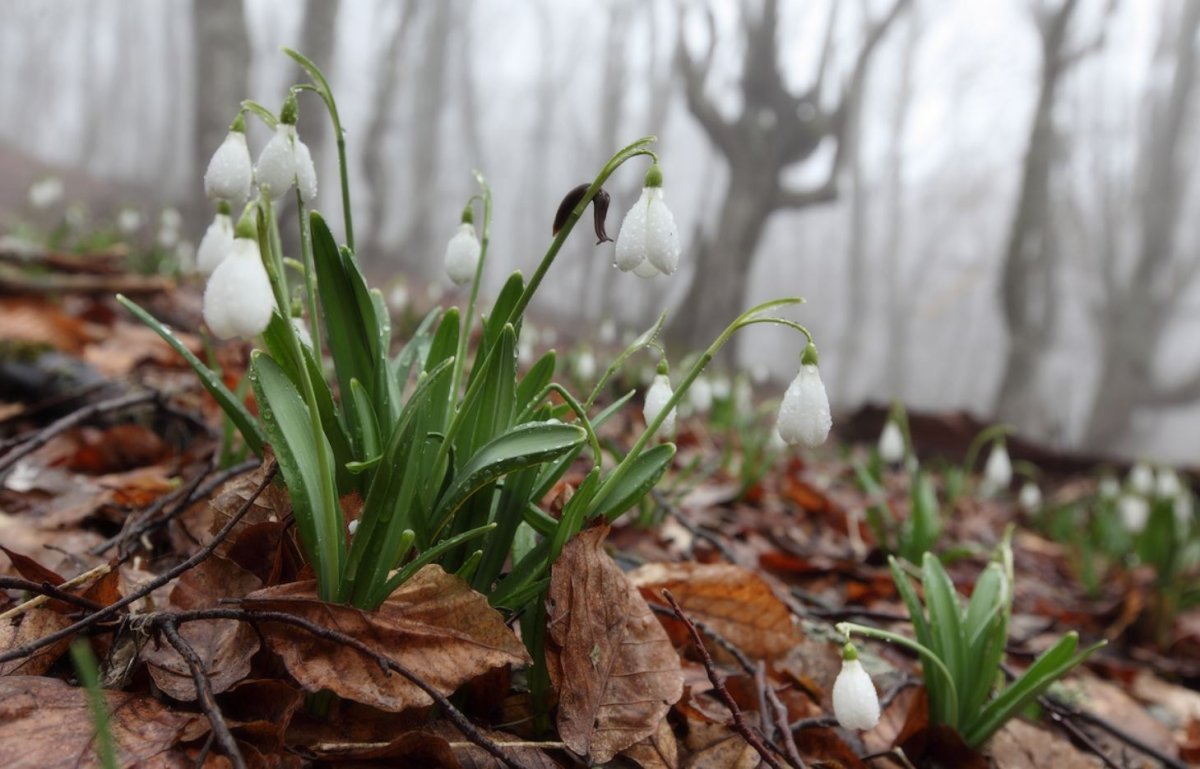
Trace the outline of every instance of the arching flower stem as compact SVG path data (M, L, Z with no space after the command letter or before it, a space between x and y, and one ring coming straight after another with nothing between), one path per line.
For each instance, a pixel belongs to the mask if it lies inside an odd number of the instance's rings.
M492 214L492 197L490 187L482 173L475 169L474 174L481 191L478 195L473 195L468 202L468 207L478 200L482 201L483 217L480 232L480 253L471 287L466 312L460 319L461 324L455 359L453 365L450 391L452 400L457 397L463 372L471 329L474 322L475 310L490 239L490 225Z

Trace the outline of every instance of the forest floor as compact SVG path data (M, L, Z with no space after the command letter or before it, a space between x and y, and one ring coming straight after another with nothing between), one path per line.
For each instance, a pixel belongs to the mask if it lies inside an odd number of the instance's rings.
M126 274L113 262L60 259L37 273L0 271L0 766L33 768L98 765L95 721L70 652L72 639L84 638L96 656L120 766L350 766L586 766L580 752L613 766L679 767L829 766L1178 767L1200 764L1200 611L1180 612L1153 644L1146 639L1146 616L1156 597L1153 573L1112 561L1083 581L1077 537L1019 509L1014 494L988 500L965 494L946 516L938 544L954 582L965 596L1012 522L1016 592L1007 663L1019 670L1068 630L1109 644L976 752L929 722L917 658L894 645L858 640L885 705L880 725L863 733L839 729L831 707L830 690L842 663L835 623L846 620L912 633L865 510L882 502L901 520L909 507L908 474L886 472L884 499L862 492L853 464L868 449L847 439L878 434L881 411L852 421L819 452L785 452L746 482L743 435L694 417L680 422L676 463L646 508L607 528L588 529L564 550L549 592L598 603L610 621L585 637L550 631L550 669L557 700L548 724L539 724L526 684L524 647L482 597L433 567L421 571L374 613L316 602L271 460L221 463L222 415L180 358L112 301L114 291L128 292L175 328L196 329L199 305L197 286ZM1046 460L1043 481L1047 509L1093 494L1096 476L1074 462ZM682 667L683 693L676 703L615 693L610 679L622 665L649 692L655 666ZM227 383L235 387L247 363L248 345L227 344L215 350ZM953 419L913 420L916 449L951 431ZM607 425L606 438L621 447L640 426L640 416ZM543 503L551 515L583 476L572 473ZM639 632L662 627L670 644L639 640ZM178 333L195 353L206 353L199 335ZM324 687L339 692L333 702L305 695ZM952 455L966 444L938 447Z

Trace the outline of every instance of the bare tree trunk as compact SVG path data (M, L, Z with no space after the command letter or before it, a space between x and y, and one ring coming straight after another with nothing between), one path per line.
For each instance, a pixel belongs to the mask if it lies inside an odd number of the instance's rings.
M242 100L248 92L248 76L251 60L250 44L245 24L242 0L192 0L192 25L194 38L195 66L193 77L195 85L195 133L192 157L193 176L198 179L203 173L212 154L220 144ZM201 185L197 183L191 207L194 219L203 220L208 214Z
M845 153L850 179L849 215L847 251L848 272L847 289L847 317L845 342L838 367L841 393L846 404L856 404L865 393L860 383L866 380L862 375L863 354L871 317L869 295L871 276L867 263L869 232L868 216L869 199L862 161L861 94L849 111L845 134L842 140L846 146Z

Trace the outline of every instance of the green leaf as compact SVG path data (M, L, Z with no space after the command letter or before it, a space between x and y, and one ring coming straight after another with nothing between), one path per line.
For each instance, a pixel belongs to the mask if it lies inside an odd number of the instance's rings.
M642 499L656 484L670 465L675 453L675 444L667 443L657 445L645 451L632 461L625 475L616 486L610 489L607 496L594 513L595 518L605 517L610 523Z
M341 510L336 499L328 500L323 493L319 452L327 453L328 466L332 467L332 452L324 435L314 436L307 407L293 383L275 361L265 353L257 352L253 355L250 377L263 414L264 423L291 498L294 515L303 545L316 574L321 596L327 600L336 595L344 556L344 540Z
M130 299L122 295L117 295L117 301L163 339L173 349L182 356L199 378L201 383L217 402L237 428L252 451L261 458L266 437L254 417L240 400L224 384L220 378L175 337L171 330Z
M481 377L480 386L472 386L460 406L462 427L458 431L454 445L460 457L470 457L482 446L504 432L511 426L514 413L517 359L516 350L516 333L511 325L506 325L497 342L493 354L488 356L484 364L484 370L472 373L472 378Z
M1003 568L997 563L991 563L978 578L966 611L963 630L967 638L967 655L966 678L959 686L962 703L960 709L966 719L978 712L994 687L1007 640L1007 624L1009 595Z
M529 370L518 385L515 395L515 408L517 413L523 412L530 407L534 400L552 380L556 365L556 353L552 350L544 354Z
M366 457L375 456L381 452L380 430L379 423L369 395L357 378L351 378L350 387L352 409L355 413L355 421L362 427L362 455Z
M446 311L443 315L430 345L429 351L426 357L425 370L428 371L454 356L456 352L459 332L459 312L457 308L452 308Z
M519 332L521 325L521 318L510 319L509 316L516 305L524 289L524 281L521 273L517 271L512 274L503 286L494 303L492 309L484 324L484 333L478 348L473 371L488 355L503 331L505 326L510 324Z
M956 682L967 680L966 667L967 663L961 611L954 587L937 557L930 553L926 553L923 561L922 578L926 601L929 609L929 622L934 642L931 648L947 666ZM958 729L960 713L947 713L941 721L952 728Z
M911 510L908 535L905 539L905 557L913 563L933 548L940 533L941 524L936 493L930 476L923 471L918 471L912 483L911 500Z
M394 574L375 597L375 604L381 603L393 591L421 568L437 559L450 550L459 547L467 542L478 538L494 530L495 524L490 523L485 525L459 534L453 537L443 540L425 551L412 561Z
M468 460L457 474L451 487L443 496L435 510L433 532L440 531L473 494L493 481L515 470L540 464L553 459L582 446L586 439L586 432L581 427L556 423L530 423L513 428L481 448Z
M378 334L376 353L378 357L375 363L376 379L374 383L375 403L375 412L389 423L394 423L399 417L402 406L402 395L400 385L392 373L388 358L391 346L391 317L382 293L377 289L370 289L369 294L377 324Z
M532 502L531 493L538 474L536 466L512 473L505 480L495 507L494 521L498 526L484 544L482 559L473 578L473 586L477 591L487 594L499 575L511 553L513 539Z
M351 379L356 378L370 389L374 386L380 331L380 325L363 276L352 256L339 249L324 219L315 211L310 214L313 255L328 346L333 359L337 378L342 393L349 393ZM352 425L351 432L357 433L357 426Z
M422 369L432 341L432 334L430 330L440 317L442 310L440 306L432 308L423 319L410 339L399 352L391 366L392 376L401 392L405 389L414 365L419 364L418 369Z

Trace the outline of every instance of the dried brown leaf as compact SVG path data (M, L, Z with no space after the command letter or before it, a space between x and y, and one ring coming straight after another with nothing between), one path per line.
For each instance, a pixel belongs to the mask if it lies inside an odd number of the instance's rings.
M257 633L247 624L234 620L201 620L180 625L179 633L193 648L203 663L214 693L224 692L250 674L252 656L260 649ZM218 557L211 557L195 568L182 575L170 595L170 604L174 609L189 610L214 606L220 599L242 597L260 587L259 580L232 562ZM175 647L161 642L157 647L148 644L142 654L156 685L171 697L183 701L193 701L198 697L190 669Z
M72 624L72 620L60 613L49 608L34 608L26 611L22 616L0 621L0 651L7 651L56 632ZM68 647L70 640L66 639L39 650L32 655L0 664L0 677L16 674L29 675L39 675L47 671Z
M606 763L618 752L655 733L668 710L682 695L683 680L679 659L667 635L640 594L603 549L608 526L586 530L567 543L553 568L547 602L547 665L553 682L559 693L558 726L561 738L575 753L588 756L594 763Z
M773 660L785 654L803 640L790 610L761 575L732 564L673 563L669 564L647 564L630 573L629 578L649 599L661 602L661 590L669 589L687 615L704 623L754 659Z
M528 655L520 642L483 595L471 590L465 581L429 564L400 587L376 610L369 612L321 601L316 597L314 581L298 582L257 591L242 601L245 608L286 612L353 637L380 654L387 655L442 693L450 694L462 684L496 667L529 662ZM265 637L299 683L310 692L328 688L342 697L392 712L431 704L432 698L398 674L386 674L375 661L354 649L313 636L291 626L268 622L261 625Z
M1058 769L1095 769L1104 765L1100 758L1082 752L1073 746L1070 741L1058 734L1014 718L997 732L987 745L994 769L1035 769L1039 767L1054 767Z
M620 754L644 769L678 769L678 747L676 738L668 721L664 718L659 724L654 734L636 743Z
M0 765L10 769L64 769L96 765L94 731L85 690L53 678L29 676L0 677ZM179 743L196 739L208 731L208 722L202 714L172 712L155 699L130 693L105 690L104 697L110 713L109 724L118 755L118 764L124 766L189 766L175 749Z

